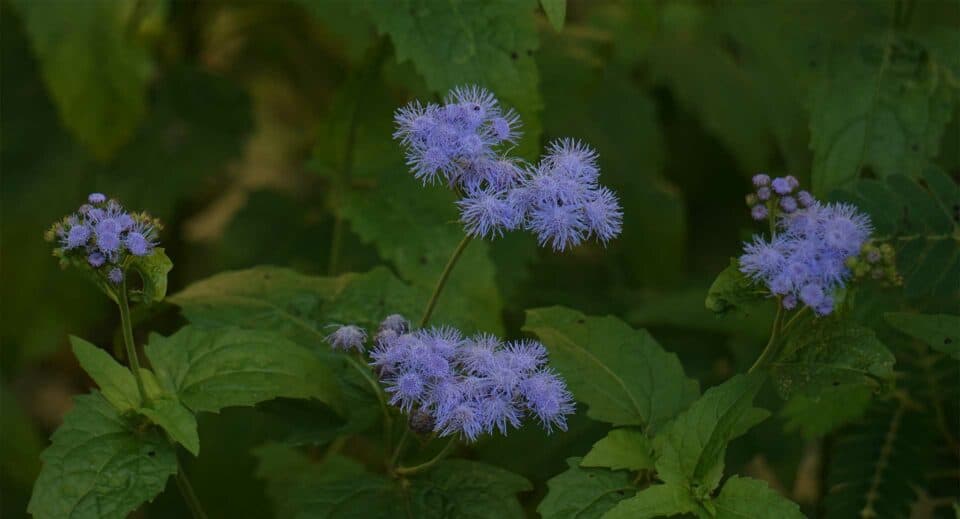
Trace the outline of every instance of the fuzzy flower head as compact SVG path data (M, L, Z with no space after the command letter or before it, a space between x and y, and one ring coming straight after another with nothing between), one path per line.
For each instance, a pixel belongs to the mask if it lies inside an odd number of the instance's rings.
M781 303L785 309L791 310L801 303L810 308L818 315L827 315L834 310L834 291L845 286L852 275L851 265L867 271L872 267L860 267L855 260L872 232L868 217L849 204L820 204L807 191L801 191L795 196L786 195L799 187L794 177L775 178L771 183L775 191L780 194L776 235L769 240L756 234L752 241L745 244L743 255L739 258L740 271L754 282L764 286L773 294L781 297Z
M326 337L326 341L330 344L333 349L347 351L352 350L363 351L367 336L366 331L359 327L354 325L340 325L330 334Z
M414 419L422 430L428 423L431 430L441 436L458 436L468 441L474 441L481 435L498 431L505 435L510 429L520 427L525 417L537 418L548 431L566 428L566 416L574 411L573 400L562 379L547 367L547 350L539 342L528 340L506 343L487 333L465 338L458 330L448 327L434 327L387 336L371 353L371 363L383 383L391 404L410 414L412 423Z
M489 172L485 167L499 156L498 150L515 143L519 137L519 117L512 109L503 109L494 95L485 89L475 86L457 87L449 92L442 105L431 103L425 105L416 100L397 111L394 118L396 126L394 136L405 149L407 162L417 179L427 184L443 179L452 187L477 186Z
M93 269L95 273L113 285L119 285L123 280L126 269L134 258L150 255L158 245L157 239L161 226L159 221L144 213L130 213L118 202L101 193L92 193L76 212L55 223L46 233L45 238L55 244L54 255L60 259L62 266L72 265Z

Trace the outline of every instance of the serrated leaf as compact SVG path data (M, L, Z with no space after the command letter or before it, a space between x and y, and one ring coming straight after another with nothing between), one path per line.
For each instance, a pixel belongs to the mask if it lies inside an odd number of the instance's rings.
M384 517L405 516L429 518L436 517L470 517L477 518L524 517L515 493L530 490L527 480L502 469L467 460L450 460L442 462L423 474L419 474L401 482L368 472L361 464L334 454L321 463L313 463L302 454L286 446L271 444L255 451L260 461L258 476L267 480L268 492L276 502L279 516L299 518L326 517Z
M154 423L163 428L173 440L182 445L194 456L199 455L200 446L196 416L175 397L169 395L164 397L151 399L148 405L139 408L138 412L149 418Z
M960 360L960 316L943 314L886 313L884 317L887 323L902 332L927 344L933 349L947 354L956 359Z
M156 430L135 430L98 392L92 394L75 397L75 406L64 418L63 425L52 435L52 443L41 455L44 465L36 482L28 510L36 518L88 517L93 518L124 518L143 503L151 500L163 490L169 477L178 471L173 446Z
M548 20L555 30L559 32L563 29L566 15L566 4L567 0L540 0L540 4Z
M646 426L650 431L656 429L684 408L698 396L698 383L686 377L676 355L663 350L646 330L634 330L615 317L588 317L576 311L560 307L529 310L523 330L537 335L550 351L550 365L560 371L577 399L589 405L588 417L618 425Z
M703 517L705 512L700 505L690 494L688 489L669 483L660 485L653 485L639 492L632 498L624 500L602 517L606 519L644 519L660 517L667 517L682 514L696 514Z
M529 154L539 147L540 132L539 113L543 106L538 89L539 77L533 53L539 45L535 21L536 2L532 0L493 0L482 2L455 2L438 3L425 0L404 0L386 3L369 1L365 2L367 13L381 32L389 35L394 45L398 63L410 60L432 90L441 94L458 85L477 84L491 90L505 102L520 112L526 133L521 145L520 155Z
M764 481L743 477L733 476L725 482L719 495L712 502L716 509L716 519L787 519L796 518L802 519L806 517L801 513L798 505L770 488Z
M592 519L601 517L619 502L633 496L636 491L628 473L594 468L583 468L583 461L579 458L570 458L566 461L570 468L547 481L548 492L537 508L537 512L545 519Z
M605 467L614 470L624 469L634 471L649 469L653 469L654 463L652 456L653 449L651 441L641 430L632 428L618 428L610 431L607 436L595 443L591 449L581 461L581 467Z
M145 47L133 38L130 23L136 8L135 0L102 0L62 3L19 0L13 3L23 20L34 51L38 57L46 85L55 100L64 123L80 140L102 158L108 157L129 138L144 115L146 86L152 62Z
M759 311L758 307L763 304L769 293L750 281L739 269L739 262L735 259L731 259L730 265L719 274L708 290L705 302L707 309L720 316L731 314L746 318Z
M877 338L872 330L845 319L831 318L812 321L801 329L794 330L785 340L784 351L769 366L780 394L787 400L797 393L815 397L832 388L848 385L865 385L873 388L893 377L894 356Z
M74 336L70 336L71 345L80 365L97 384L103 396L121 413L140 407L141 401L134 377L130 370L116 362L107 352L84 340Z
M780 413L786 420L784 428L787 432L799 430L806 439L819 438L862 416L872 401L873 390L868 386L843 385L836 387L825 388L823 392L817 395L797 394L788 400Z
M167 275L173 269L173 264L162 247L156 247L150 255L139 257L133 257L129 265L129 269L139 274L142 280L142 288L133 294L133 298L144 303L159 302L165 298L167 289Z
M701 397L657 434L653 442L657 453L656 467L659 478L667 483L690 489L694 496L705 497L715 489L722 476L727 444L767 417L770 413L752 406L753 399L764 383L764 377L757 374L735 376L722 384L709 389Z
M188 325L169 337L152 335L149 343L144 349L156 371L158 379L188 407L195 412L208 411L216 412L225 407L251 405L278 397L313 398L335 406L339 405L339 393L333 373L313 353L273 332L236 329L207 330Z
M812 176L815 192L822 195L861 176L864 168L870 168L879 179L895 174L918 176L929 160L937 155L944 128L953 115L955 88L939 79L937 57L921 40L891 30L884 34L869 34L843 48L833 49L823 75L811 90L811 148L814 153Z

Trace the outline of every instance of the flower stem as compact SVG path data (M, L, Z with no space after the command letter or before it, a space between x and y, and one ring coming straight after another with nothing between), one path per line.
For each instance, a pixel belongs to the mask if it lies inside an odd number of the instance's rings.
M471 236L465 235L453 252L444 269L439 279L432 295L426 307L420 322L420 328L425 327L429 320L434 310L440 295L455 265L467 246L472 240Z
M133 337L132 325L128 300L126 279L124 279L121 284L118 296L118 304L120 312L123 337L130 368L133 373L141 400L144 405L148 402L148 398L140 370L140 364Z
M781 302L781 298L777 297L777 311L771 331L770 337L762 353L748 371L749 374L765 366L775 355L777 342L783 317L783 308Z
M177 474L176 479L178 487L185 502L190 510L191 514L194 519L208 519L194 491L193 487L188 478L178 455L177 460Z
M451 439L443 449L438 454L428 461L412 467L400 467L396 468L395 473L399 475L412 475L428 469L446 457L453 449L456 443L456 439Z
M388 468L392 471L400 457L403 449L409 437L410 432L409 428L404 428L404 431L390 459L388 464Z

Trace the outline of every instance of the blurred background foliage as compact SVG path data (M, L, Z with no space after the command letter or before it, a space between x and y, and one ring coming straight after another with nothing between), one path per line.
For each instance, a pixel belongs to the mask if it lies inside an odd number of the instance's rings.
M167 222L161 239L174 263L170 292L216 272L262 264L290 266L311 275L365 270L386 263L405 282L428 291L461 235L449 194L441 188L420 188L406 171L399 148L390 138L393 110L414 97L431 98L458 84L479 83L522 113L526 135L516 151L531 160L550 138L579 137L598 148L605 182L619 191L625 210L624 234L606 250L590 244L559 256L543 250L522 233L471 247L451 281L436 320L517 336L526 308L560 303L590 314L614 314L651 331L706 388L749 366L765 340L770 315L718 320L703 307L705 289L754 230L742 202L750 174L794 174L819 195L853 199L870 211L882 232L922 238L904 241L905 293L861 293L858 317L873 326L898 358L899 390L933 398L933 408L903 408L904 400L837 395L852 407L839 423L817 424L803 402L761 402L777 415L731 449L731 470L765 479L813 515L843 515L863 495L823 497L851 471L870 470L893 422L910 424L901 441L914 446L937 441L932 419L954 443L928 455L943 467L939 475L915 474L902 487L882 489L893 510L921 517L948 511L957 490L957 370L882 323L880 310L956 311L960 271L956 195L960 161L957 90L960 85L960 2L953 0L652 1L516 0L437 2L426 0L204 0L2 0L0 159L2 163L0 413L0 513L21 517L39 466L37 456L76 394L91 386L67 349L68 332L102 345L118 345L118 317L108 301L73 272L60 272L41 234L52 221L75 208L90 191L102 191ZM272 510L251 451L290 426L260 407L201 417L205 453L189 469L211 516L261 517ZM568 433L546 437L532 430L485 441L474 456L519 472L536 484L524 501L532 510L567 456L582 455L606 427L579 414ZM174 331L183 321L171 307L161 306L135 315L140 330ZM145 517L184 516L177 494L168 492L140 512ZM920 212L915 221L898 217L934 201L945 211ZM862 439L860 450L839 448L851 436Z

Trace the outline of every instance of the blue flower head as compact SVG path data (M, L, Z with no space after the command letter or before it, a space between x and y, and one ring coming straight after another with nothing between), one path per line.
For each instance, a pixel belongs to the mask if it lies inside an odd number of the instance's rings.
M120 203L107 197L101 193L92 193L76 212L55 223L47 233L47 239L60 245L54 249L54 255L60 258L62 265L76 265L94 269L97 273L113 284L121 284L128 260L133 257L150 255L157 245L156 238L161 223L145 213L134 214L126 211Z
M384 385L391 404L414 417L428 415L430 420L417 419L419 424L431 424L433 431L441 436L458 436L468 441L474 441L481 435L498 431L502 434L521 425L525 416L537 417L547 430L565 427L565 416L573 412L572 398L559 376L547 370L547 350L539 343L530 339L506 344L491 334L479 334L465 339L458 330L448 327L434 327L390 336L378 344L371 353L371 363Z
M522 222L522 213L509 197L509 192L505 190L483 189L471 189L466 196L457 202L466 233L471 236L481 238L491 238L504 235L504 231L516 229Z
M354 325L345 325L343 326L338 326L337 329L326 337L326 341L330 344L333 349L342 350L346 351L351 350L363 351L367 336L366 331L359 327Z
M848 259L858 255L871 234L870 220L850 204L820 204L806 191L797 192L796 197L785 195L798 188L796 179L791 177L773 179L774 191L783 194L778 204L782 210L777 217L777 234L768 240L756 234L752 241L744 245L744 253L739 260L739 270L754 282L763 285L773 294L781 297L781 305L788 310L795 308L799 302L810 308L818 315L827 315L834 310L834 292L845 285L852 273L846 264Z

